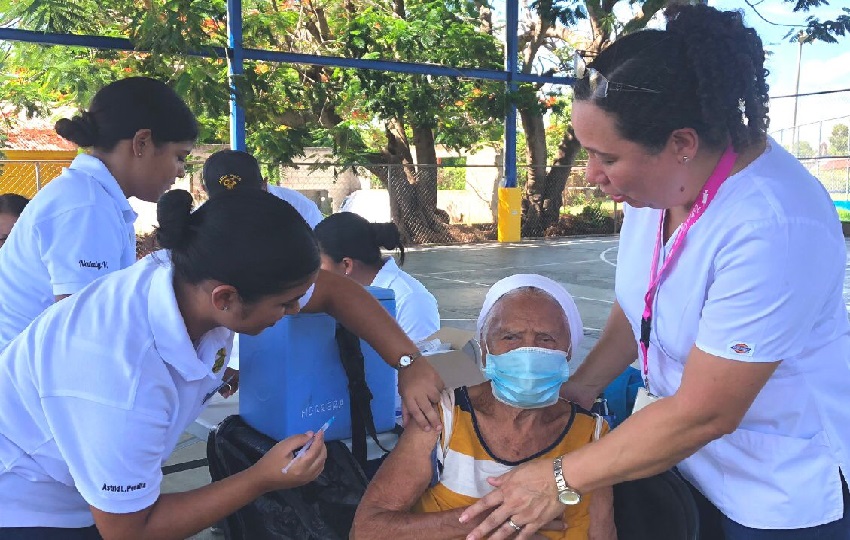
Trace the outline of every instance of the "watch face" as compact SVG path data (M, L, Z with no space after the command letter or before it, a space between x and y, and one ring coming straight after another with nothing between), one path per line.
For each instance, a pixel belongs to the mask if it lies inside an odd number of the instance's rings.
M399 360L399 366L401 367L405 367L409 366L412 362L412 361L411 357L407 355L403 355Z
M558 497L559 501L563 504L568 505L574 505L580 503L581 497L579 493L571 489L567 489L559 492Z

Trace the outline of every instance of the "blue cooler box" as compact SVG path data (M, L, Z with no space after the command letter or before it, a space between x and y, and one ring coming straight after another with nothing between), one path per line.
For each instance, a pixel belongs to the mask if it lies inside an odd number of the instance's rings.
M341 362L335 336L336 320L327 314L298 314L284 317L274 326L256 336L240 335L240 398L239 411L244 420L255 429L277 440L308 431L316 431L332 416L336 417L325 435L326 441L351 438L350 403L347 377ZM371 407L377 432L391 431L395 424L396 373L366 342L361 340L361 346L365 361L366 379L373 396ZM394 294L392 290L374 287L365 288L395 317Z

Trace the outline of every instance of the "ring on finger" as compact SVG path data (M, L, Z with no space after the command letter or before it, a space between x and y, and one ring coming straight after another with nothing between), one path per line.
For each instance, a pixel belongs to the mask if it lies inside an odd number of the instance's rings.
M518 532L522 531L522 526L517 524L511 519L510 518L507 522L514 530Z

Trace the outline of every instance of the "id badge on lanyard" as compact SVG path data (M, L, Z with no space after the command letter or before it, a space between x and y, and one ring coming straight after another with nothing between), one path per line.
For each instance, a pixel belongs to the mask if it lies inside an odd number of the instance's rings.
M685 237L690 228L699 220L733 169L737 156L731 144L725 151L694 204L688 216L681 226L668 255L659 270L658 264L663 237L665 211L661 212L654 252L651 264L648 289L644 299L645 305L641 321L639 346L642 363L642 372L645 388L639 389L635 404L632 412L636 412L644 407L660 398L652 393L649 378L648 355L652 324L653 304L657 290L664 272L682 249Z

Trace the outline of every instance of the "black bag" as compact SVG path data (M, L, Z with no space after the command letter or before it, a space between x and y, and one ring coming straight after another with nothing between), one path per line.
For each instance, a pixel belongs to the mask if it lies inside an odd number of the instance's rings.
M342 540L348 538L356 509L368 483L363 471L344 443L337 441L327 442L327 458L323 472L313 482L297 488L270 492L228 517L222 523L227 540ZM274 446L277 442L247 425L238 415L227 417L209 436L207 446L210 475L214 481L233 475L253 465Z
M683 480L672 469L651 477L617 484L613 486L615 520L619 540L699 540L699 513L692 494Z

